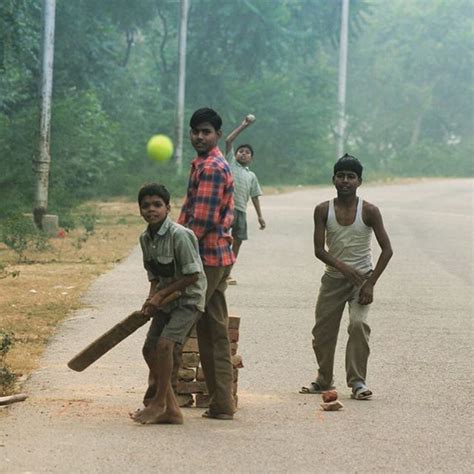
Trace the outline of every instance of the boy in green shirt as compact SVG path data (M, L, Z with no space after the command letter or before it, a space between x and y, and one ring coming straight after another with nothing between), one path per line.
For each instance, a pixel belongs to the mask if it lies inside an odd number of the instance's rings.
M234 153L233 146L233 142L241 132L255 121L255 116L248 114L240 125L229 134L226 139L226 158L229 163L234 180L234 219L232 225L232 233L233 241L232 248L236 259L243 241L248 239L247 228L247 204L250 198L257 214L259 225L261 230L265 229L266 223L263 217L260 205L259 197L263 194L256 175L249 167L254 155L253 148L248 144L239 145ZM236 280L229 276L227 280L228 284L237 284Z
M149 295L144 304L142 310L145 314L153 318L143 349L143 354L150 371L150 385L145 402L146 407L129 414L134 421L144 424L159 423L183 424L183 417L171 383L173 368L173 354L176 344L183 344L192 328L204 310L207 282L199 253L197 240L193 232L176 223L172 222L168 215L170 211L170 194L163 185L152 183L144 186L139 190L138 201L141 215L149 225L140 237L144 266L147 271L150 284ZM176 291L180 291L181 295L178 299L158 309L164 298Z

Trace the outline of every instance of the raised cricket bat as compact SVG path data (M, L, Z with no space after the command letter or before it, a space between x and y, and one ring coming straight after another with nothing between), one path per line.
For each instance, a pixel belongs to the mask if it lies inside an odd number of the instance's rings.
M85 369L124 339L126 338L151 319L140 311L135 311L114 326L90 344L69 361L67 365L70 369L81 372ZM161 307L179 298L182 292L176 291L164 298L160 306Z

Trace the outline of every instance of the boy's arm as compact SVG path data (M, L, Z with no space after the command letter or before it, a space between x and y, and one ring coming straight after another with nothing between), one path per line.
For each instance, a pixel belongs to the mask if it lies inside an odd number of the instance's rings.
M326 251L325 246L326 227L329 202L327 201L320 204L315 208L314 215L314 234L313 238L314 242L314 251L317 258L328 265L333 267L339 271L352 283L359 286L364 283L364 279L362 275L354 269L340 260L332 256Z
M188 286L194 283L198 280L198 273L193 273L195 274L186 275L167 286L154 293L149 300L147 300L143 308L144 314L148 316L152 316L163 300L165 298L172 293L176 291L182 291Z
M255 120L254 116L249 114L244 119L240 125L235 129L226 137L225 144L225 154L227 157L227 154L231 151L233 142L242 131L246 128Z
M384 227L382 216L378 208L371 204L367 203L366 224L373 228L374 234L381 249L381 253L378 259L375 267L370 277L366 280L361 289L359 295L359 303L364 305L372 303L373 299L373 291L375 284L385 269L393 254L390 239Z
M265 221L262 214L260 206L259 198L260 197L256 196L251 198L257 214L258 220L260 227L261 230L265 229L266 225Z
M183 276L169 285L154 292L146 305L152 314L165 298L176 291L184 291L186 287L196 282L199 278L199 274L202 270L202 266L198 250L197 238L192 233L176 233L174 237L174 247L173 251L175 258L175 264ZM145 308L145 314L147 314L147 308Z

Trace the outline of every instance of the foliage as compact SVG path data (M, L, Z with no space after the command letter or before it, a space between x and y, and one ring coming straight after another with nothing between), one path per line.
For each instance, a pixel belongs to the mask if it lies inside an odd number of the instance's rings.
M0 360L3 360L5 356L10 349L13 344L13 337L12 333L8 332L6 332L0 329Z
M24 261L24 254L27 249L32 246L39 251L45 251L51 249L48 236L34 225L31 216L25 216L21 214L15 214L3 219L0 225L0 242L2 242L11 249L16 252L20 261ZM17 271L8 274L14 277L18 275Z
M28 244L38 232L33 223L32 219L26 218L20 215L10 217L4 220L0 228L0 241L13 250L22 258L24 253L28 246Z
M17 378L15 373L11 371L11 369L6 365L0 365L0 396L8 394L12 391L15 385L16 379Z
M0 329L0 396L9 393L13 389L16 380L16 376L11 370L5 362L6 355L11 348L13 344L13 334Z
M145 144L151 135L160 131L176 140L175 130L178 48L179 2L161 0L57 1L51 141L51 169L49 191L49 212L58 213L67 228L75 225L68 210L87 199L123 194L135 197L139 185L155 179L168 185L173 195L183 194L187 177L177 175L174 163L153 164L145 158ZM224 137L249 113L254 113L258 121L238 139L252 144L256 151L253 166L263 184L327 182L334 158L334 130L337 108L337 75L341 1L318 0L236 0L228 3L217 0L193 0L190 4L187 47L186 120L197 107L210 106L222 113ZM348 150L360 156L373 173L413 175L472 175L469 152L472 123L472 72L473 68L472 29L469 0L395 0L391 2L351 0L348 82ZM41 1L2 0L0 10L0 219L32 209L34 178L31 161L38 152L39 94L41 35ZM185 167L193 157L193 151L186 139L184 145Z
M352 144L357 152L366 157L372 166L392 173L405 175L472 176L473 170L471 157L473 116L472 100L466 100L473 95L473 29L472 4L467 0L448 0L420 1L396 0L389 3L376 2L376 13L370 19L366 33L356 45L351 45L350 82L348 111Z
M97 218L95 215L91 214L85 214L81 216L81 222L85 229L87 234L92 234L94 233L95 225Z

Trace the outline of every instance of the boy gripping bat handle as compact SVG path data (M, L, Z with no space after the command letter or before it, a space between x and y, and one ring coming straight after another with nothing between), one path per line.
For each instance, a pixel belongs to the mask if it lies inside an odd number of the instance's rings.
M105 333L94 341L69 361L67 365L73 370L78 371L83 371L107 352L146 323L151 317L146 315L141 311L135 311L118 323ZM182 296L180 291L175 291L163 299L160 305L162 307Z

